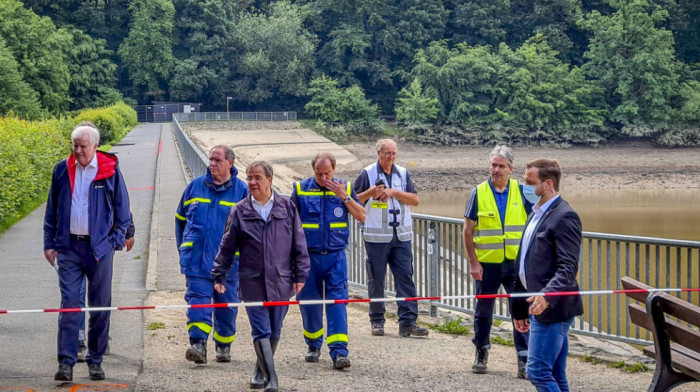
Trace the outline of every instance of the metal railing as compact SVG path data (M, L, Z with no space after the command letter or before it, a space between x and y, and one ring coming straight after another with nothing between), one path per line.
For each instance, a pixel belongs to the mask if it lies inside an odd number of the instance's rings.
M286 112L203 112L181 113L173 113L173 118L181 122L217 121L297 121L297 113L294 111L288 111Z
M654 287L700 287L700 241L687 241L587 232L583 232L583 242L581 260L578 276L581 291L595 290L620 289L620 277L629 276ZM462 239L463 220L459 219L413 213L413 234L414 277L418 297L466 296L475 294L475 289ZM637 344L651 344L651 337L648 332L631 323L627 309L630 300L624 295L584 296L584 315L577 318L572 328L572 332L585 335ZM357 222L352 219L347 253L349 283L356 286L367 288L367 276L365 264L366 256L362 235ZM205 173L208 162L207 158L181 129L177 118L173 115L173 125L181 150L190 169L195 176ZM441 309L474 314L475 299L450 299L438 301L430 301L430 311L433 316ZM510 320L507 300L498 299L494 311L494 319ZM685 300L699 305L700 293L685 292L678 295ZM385 289L388 295L396 295L391 290L394 286L393 275L388 273Z

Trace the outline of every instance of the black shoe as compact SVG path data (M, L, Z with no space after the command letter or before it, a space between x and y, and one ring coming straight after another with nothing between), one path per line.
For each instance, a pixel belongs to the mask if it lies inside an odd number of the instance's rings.
M231 362L230 346L216 346L216 362Z
M477 348L476 351L474 364L472 366L472 372L476 374L482 374L486 373L487 369L488 357L488 350L485 348Z
M192 361L196 364L207 364L206 351L207 353L206 343L196 342L191 345L186 351L186 358L188 361Z
M98 363L93 363L89 365L89 376L90 380L97 381L106 379L105 378L105 374L101 367L102 366Z
M267 380L260 367L257 361L256 362L255 371L250 383L250 389L261 389L264 387ZM273 356L275 354L279 340L270 340L271 347Z
M408 337L412 335L415 336L420 337L429 336L429 330L425 328L420 327L414 322L403 326L399 326L399 337Z
M341 355L337 355L333 360L333 368L336 369L341 370L345 368L350 368L351 364L350 360L345 356Z
M377 323L373 322L372 324L371 322L371 330L372 336L383 336L385 335L384 331L384 327L383 323Z
M305 357L305 362L318 362L320 355L320 350L321 349L310 346L309 345L308 350L308 351Z
M54 380L59 381L72 381L73 367L66 363L59 363L58 370L54 377Z
M257 358L258 365L265 381L264 386L264 392L278 392L278 381L275 369L272 349L270 340L266 338L254 341L254 346Z
M518 356L517 365L518 369L517 376L518 378L527 379L526 367L527 363L527 357L522 356Z
M85 357L87 353L87 349L85 341L79 341L79 345L77 355L77 362L83 362L85 361Z

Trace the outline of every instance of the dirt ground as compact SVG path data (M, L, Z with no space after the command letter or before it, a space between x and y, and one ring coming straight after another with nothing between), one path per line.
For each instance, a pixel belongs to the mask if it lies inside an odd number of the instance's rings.
M633 142L593 148L578 148L562 149L533 147L513 148L515 159L514 178L521 180L527 161L544 157L558 159L563 169L562 189L635 189L700 188L700 148L678 149L659 148L644 142ZM272 160L277 174L275 184L280 191L292 191L287 184L311 175L310 159L318 151L332 151L338 159L337 175L342 178L354 180L362 168L377 159L374 143L360 142L339 146L303 127L297 122L210 122L206 123L184 123L185 128L204 150L220 143L232 145L239 157L237 164L240 170L254 159ZM419 190L468 190L488 177L488 160L491 147L437 147L417 145L399 140L399 149L396 163L407 167ZM265 143L250 143L254 139Z
M318 363L305 363L303 359L306 349L298 307L291 306L284 322L281 342L275 357L281 391L535 391L528 381L516 378L516 358L513 347L493 344L489 356L489 372L485 375L472 375L470 368L474 355L474 349L469 336L445 334L431 330L429 338L399 338L397 321L389 318L385 326L387 335L383 337L371 337L366 304L350 304L348 310L351 367L343 371L334 370L326 347L322 347L322 355ZM244 309L238 312L236 339L232 346L232 363L214 363L214 345L210 341L208 346L209 364L195 365L185 360L185 351L188 346L185 311L181 309L144 312L146 326L162 323L158 329L145 331L145 350L144 366L136 391L166 390L171 391L247 391L255 363L249 324ZM647 390L654 372L626 373L609 365L587 363L571 355L566 366L571 391L627 392ZM147 305L182 303L183 292L162 291L151 293ZM695 390L692 384L678 387L679 392ZM436 322L422 314L419 320L426 324ZM574 346L577 338L572 335L571 342Z

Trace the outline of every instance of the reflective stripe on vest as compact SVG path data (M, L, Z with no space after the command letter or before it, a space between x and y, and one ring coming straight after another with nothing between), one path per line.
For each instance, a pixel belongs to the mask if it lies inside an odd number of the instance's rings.
M295 192L301 208L299 216L306 234L307 244L310 251L334 251L346 248L348 241L348 210L344 203L340 203L340 199L334 192L321 190L313 177L294 183ZM346 193L352 196L352 182L346 181Z
M502 224L496 201L488 181L483 182L477 186L477 221L473 236L476 254L480 263L502 263L505 259L515 260L527 218L517 180L510 179L509 184L505 218L504 222L505 230Z
M368 199L365 204L366 215L366 219L364 223L363 236L364 240L371 243L388 243L393 239L394 231L394 226L389 225L389 223L399 223L395 228L397 237L399 241L410 241L412 238L412 222L410 206L399 202L397 198L393 197L384 202L379 201L372 198ZM391 173L391 188L406 192L406 169L398 165L394 165L399 173ZM363 169L367 172L370 186L374 185L378 177L384 178L385 185L389 183L384 172L379 168L377 163L373 163Z

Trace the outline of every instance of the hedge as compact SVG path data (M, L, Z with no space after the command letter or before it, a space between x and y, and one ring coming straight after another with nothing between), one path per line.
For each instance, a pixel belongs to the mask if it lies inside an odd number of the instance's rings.
M89 109L85 109L79 112L75 119L75 123L77 124L83 121L90 121L94 123L100 131L101 136L100 141L101 144L112 144L122 138L126 132L132 128L138 123L136 111L121 101L120 102L105 108Z

